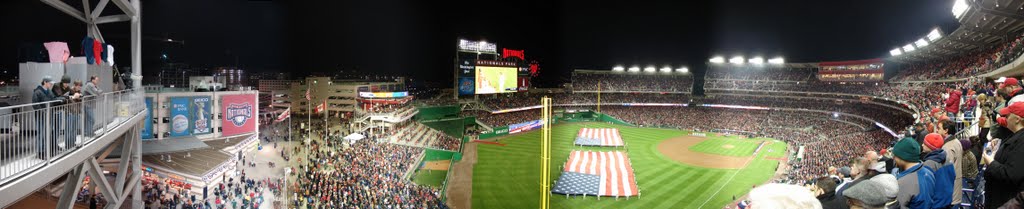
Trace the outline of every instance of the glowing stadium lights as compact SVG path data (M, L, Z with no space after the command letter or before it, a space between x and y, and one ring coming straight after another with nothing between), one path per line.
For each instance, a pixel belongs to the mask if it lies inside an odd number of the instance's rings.
M912 44L908 44L904 46L903 47L904 52L910 52L915 50L916 49Z
M915 42L916 47L919 48L923 48L923 47L928 45L928 42L923 38Z
M656 68L652 66L649 66L644 68L644 72L648 73L652 73L656 71Z
M630 72L640 72L640 68L636 66L632 66L634 67L631 67L627 70Z
M687 67L683 67L681 68L677 68L676 71L678 73L688 73L689 69Z
M937 27L936 29L934 29L930 32L926 36L928 40L933 42L937 40L942 37L941 33Z
M736 64L742 64L746 61L745 60L742 56L737 56L729 59L729 63Z
M955 17L955 18L959 19L965 13L970 9L970 5L965 1L967 0L956 0L952 8L952 12Z
M660 72L665 73L670 73L672 72L672 68L667 66L662 68L661 67Z
M770 64L783 64L785 63L784 58L780 57L776 57L776 58L769 59L768 62Z
M900 48L896 48L891 50L890 51L891 56L897 56L902 54L902 52Z
M725 61L724 57L718 56L717 56L710 59L709 62L719 64L724 63Z
M612 70L616 72L623 72L625 70L624 67L620 66L615 66Z
M762 64L764 63L764 59L761 57L755 57L748 60L748 62L752 64Z

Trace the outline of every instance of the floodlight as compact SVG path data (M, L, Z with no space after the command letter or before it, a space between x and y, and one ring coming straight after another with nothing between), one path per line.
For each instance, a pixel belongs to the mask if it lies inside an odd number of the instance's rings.
M678 73L688 73L688 71L689 71L687 67L683 67L681 68L677 68L676 71Z
M942 37L942 35L938 28L937 28L935 29L934 29L930 32L926 36L928 40L933 42Z
M646 67L644 68L644 72L651 73L656 71L655 67L651 66Z
M660 72L664 73L668 73L672 72L672 69L671 68L666 66L666 67L661 68L660 71Z
M902 50L901 52L900 48L896 48L891 50L890 51L891 56L898 56L902 54Z
M915 50L916 49L912 44L908 44L904 46L903 47L904 52L910 52Z
M781 57L777 57L768 60L768 63L773 64L783 64L785 63L783 58Z
M742 56L737 56L730 59L729 60L730 63L737 64L743 64L745 60Z
M756 58L749 59L748 62L752 64L762 64L764 63L764 59L761 57L754 57Z
M928 42L923 38L918 40L915 43L915 44L917 47L918 48L923 48L923 47L928 45Z
M640 68L636 66L632 66L634 67L630 67L629 70L628 68L629 72L639 72L640 70Z
M970 9L970 5L965 1L967 0L956 0L952 8L952 13L954 14L955 18L959 19L964 13Z
M624 71L624 67L620 66L615 66L612 70L617 72L621 72Z
M711 58L709 61L709 62L714 63L720 64L725 62L725 60L724 58L720 56L718 56Z

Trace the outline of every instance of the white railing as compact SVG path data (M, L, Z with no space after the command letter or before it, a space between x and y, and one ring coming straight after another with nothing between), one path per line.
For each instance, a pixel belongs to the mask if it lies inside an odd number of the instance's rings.
M4 107L0 107L0 186L27 173L51 163L107 134L146 108L143 99L144 91L138 90L115 91L95 96L88 96L75 101L65 102L52 101Z

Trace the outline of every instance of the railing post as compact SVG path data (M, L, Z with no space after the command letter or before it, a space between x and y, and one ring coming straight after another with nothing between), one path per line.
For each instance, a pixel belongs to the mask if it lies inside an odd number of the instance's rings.
M56 127L52 127L48 129L45 127L51 126L52 116L52 110L49 102L45 104L44 115L44 122L39 129L44 129L42 134L44 134L43 141L39 143L43 143L44 151L43 149L44 156L42 157L45 162L45 164L49 164L50 154L51 156L50 150L51 150L50 146L52 146L50 142L51 141L52 133L51 129L58 128Z

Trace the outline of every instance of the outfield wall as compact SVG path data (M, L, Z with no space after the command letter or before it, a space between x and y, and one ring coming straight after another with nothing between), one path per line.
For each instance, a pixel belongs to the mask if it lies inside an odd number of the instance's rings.
M587 113L567 113L563 114L556 114L552 125L556 125L565 122L608 122L619 125L634 126L634 125L628 123L613 117L599 113L595 113L588 117L576 117L584 114L591 115ZM524 130L514 129L522 124L531 123L532 121L528 122L520 123L507 126L495 127L493 131L483 133L479 135L479 139L485 139L503 136L510 134L510 128L524 132L534 129ZM539 126L533 129L541 128Z

